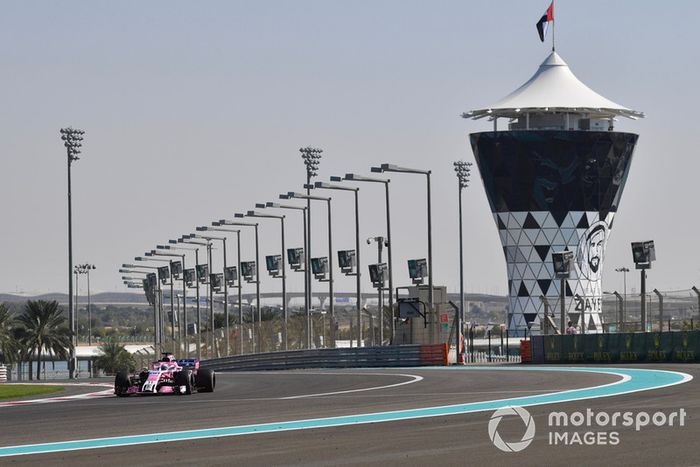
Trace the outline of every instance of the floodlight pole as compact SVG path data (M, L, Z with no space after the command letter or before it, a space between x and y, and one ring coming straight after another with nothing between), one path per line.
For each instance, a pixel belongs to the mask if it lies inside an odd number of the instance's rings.
M71 179L71 168L73 161L79 160L78 153L80 155L84 131L79 129L69 127L60 129L61 136L67 151L67 193L68 215L68 277L69 281L68 300L68 313L69 327L71 334L71 346L69 349L69 379L75 379L76 363L77 363L74 342L77 343L77 328L75 324L75 316L73 310L73 266L72 243L72 202Z
M456 354L456 363L464 363L462 340L463 323L465 318L464 311L464 276L463 253L463 222L462 193L464 188L468 187L468 182L470 174L470 170L471 163L462 161L458 161L453 163L457 175L458 181L459 237L459 258L460 280L460 306L456 322L455 344Z
M619 328L618 332L622 332L624 320L623 312L624 306L624 301L622 296L616 291L612 292L616 297L618 301L618 308L619 306L618 312Z
M187 315L186 299L187 295L187 284L185 279L186 261L186 254L173 254L161 253L157 250L152 253L157 255L166 256L172 256L181 257L182 261L182 276L183 306L182 317L179 326L180 330L179 335L179 339L181 340L181 344L185 346L184 353L185 351L185 356L189 357L189 343L187 331L187 326L188 322ZM197 248L185 248L169 245L158 245L157 249L174 250L185 250L190 251L194 250L197 259ZM199 299L197 296L197 302Z

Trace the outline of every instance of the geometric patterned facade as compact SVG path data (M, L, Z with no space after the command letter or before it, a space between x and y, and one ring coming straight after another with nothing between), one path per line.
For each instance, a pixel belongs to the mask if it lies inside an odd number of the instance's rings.
M630 167L637 135L629 133L590 131L527 130L474 133L469 137L493 214L506 259L509 288L508 328L518 335L531 326L539 329L544 312L541 296L547 297L558 325L560 284L553 271L551 253L569 250L574 253L574 266L565 285L567 319L592 332L601 331L602 273L605 248Z

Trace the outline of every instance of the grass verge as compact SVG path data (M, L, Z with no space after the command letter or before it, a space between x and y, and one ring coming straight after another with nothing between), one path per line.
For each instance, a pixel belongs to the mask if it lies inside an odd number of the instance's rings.
M0 400L9 399L22 398L30 396L48 394L63 391L65 387L56 385L40 385L8 384L4 383L0 385Z

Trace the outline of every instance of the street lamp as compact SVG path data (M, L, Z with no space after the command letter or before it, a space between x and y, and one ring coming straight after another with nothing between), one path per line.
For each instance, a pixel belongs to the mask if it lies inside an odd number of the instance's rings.
M281 227L281 266L282 272L281 276L273 276L281 278L282 286L282 306L284 325L284 350L288 350L288 315L286 289L286 263L285 258L286 254L285 243L285 230L284 225L285 215L280 215L268 214L250 210L245 215L241 213L236 213L234 217L239 218L246 217L279 219Z
M379 167L372 167L371 171L376 173L387 172L417 174L426 176L427 186L427 217L428 251L428 266L429 306L431 313L435 313L434 306L433 273L432 260L432 226L431 203L431 170L425 170L401 167L391 164L384 163ZM435 337L436 328L434 326L433 335Z
M227 266L227 260L226 237L220 237L198 234L191 234L189 238L200 238L210 242L214 240L222 241L223 251L223 267L222 271L225 273ZM226 336L226 355L229 355L229 344L230 344L228 335L229 331L229 326L228 321L229 317L228 296L228 282L223 280L224 293L225 327L227 335ZM212 283L210 286L210 294L212 302L210 309L210 316L212 333L211 338L212 355L216 354L215 345L215 340L214 333L215 329L214 320ZM206 231L207 227L200 226L195 229L198 231ZM214 274L210 261L210 275Z
M86 263L75 266L77 274L87 274L87 282L88 304L87 308L88 320L88 345L91 345L91 305L90 282L90 271L96 269L95 265Z
M162 285L170 285L170 312L172 317L174 312L173 295L173 282L171 279L169 284L166 282L170 277L170 273L169 266L156 266L155 268L157 273L159 296L159 320L158 324L159 336L159 340L162 346L165 340L164 326L165 328L165 318L163 313L162 292ZM146 252L146 257L135 257L133 260L143 262L151 261L158 262L165 262L169 265L171 261L160 258L152 258L150 254ZM173 322L173 328L171 331L173 344L173 348L175 346L174 331L174 320Z
M240 280L241 262L240 230L234 229L229 229L218 227L213 227L203 226L196 229L199 231L213 231L229 233L236 233L237 237L237 261L236 274L238 278L230 280L226 277L228 265L224 267L224 277L226 284L226 290L228 290L229 285L238 289L239 329L240 354L243 354L243 341L242 336L243 332L242 303L242 284ZM226 311L226 330L227 336L226 338L227 352L230 352L230 339L229 316L229 311L227 306ZM238 280L238 285L234 285L236 280ZM223 250L226 250L225 245Z
M217 222L212 222L212 226L216 227L225 226L237 226L254 227L255 233L255 263L256 275L255 279L256 289L256 304L258 319L258 333L260 332L261 322L260 286L259 269L259 230L258 223L249 223L222 219ZM260 339L261 335L256 337L254 333L253 349L257 343L259 352L263 351ZM243 277L239 254L239 274L241 278ZM255 329L255 316L251 310L253 325Z
M300 272L304 272L304 287L305 297L306 319L306 332L307 348L311 349L311 316L310 312L311 306L310 288L309 263L307 236L307 206L302 206L286 205L270 202L263 203L257 203L255 208L267 208L284 209L302 211L303 223L303 235L304 247L301 251L305 251L304 256L304 267L302 268L293 266L290 259L290 264L295 271ZM288 199L288 195L279 195L283 199Z
M201 345L202 341L201 334L201 319L200 296L200 282L208 283L207 280L206 274L202 277L200 277L199 270L203 265L199 265L198 252L198 248L195 252L196 261L195 270L195 277L197 296L197 304L196 308L197 314L196 329L197 351L197 359L201 360ZM202 246L206 247L208 259L207 264L208 273L211 269L211 243L193 240L189 238L189 235L184 235L175 241L170 240L170 243L181 243ZM209 301L209 305L213 307L211 298Z
M391 327L391 342L394 342L395 332L394 299L392 264L392 248L391 233L390 210L390 204L389 187L390 179L373 178L351 173L347 173L343 178L334 176L330 177L331 181L338 182L342 180L357 182L380 183L384 185L385 191L385 195L387 234L385 241L387 248L388 261L389 305L392 314Z
M332 238L331 207L331 198L293 192L289 192L285 195L280 195L280 198L285 199L297 198L298 199L306 199L309 204L311 200L319 201L323 201L327 202L328 214L328 255L329 277L328 281L329 285L329 312L331 321L330 332L330 346L335 348L335 324L334 305L333 282L333 261ZM309 225L307 237L309 247L306 256L308 261L310 261L311 253L311 240L310 222ZM310 212L308 204L307 207L309 214L306 220L310 220ZM311 189L307 183L307 192ZM311 289L309 283L309 294L311 294ZM307 273L310 274L310 267ZM308 304L311 308L311 303Z
M154 318L154 350L157 356L157 351L159 347L160 337L160 304L161 300L160 295L160 284L156 277L156 273L147 273L143 271L138 271L138 269L157 270L158 266L138 265L125 263L119 271L121 273L146 273L146 277L143 281L143 287L149 302L153 306ZM151 291L153 293L152 302L150 296Z
M81 152L84 131L80 129L75 129L70 127L60 129L61 137L67 152L67 182L68 220L68 273L69 278L68 305L69 322L72 341L77 334L74 322L75 318L73 315L73 269L72 246L72 209L71 186L71 167L73 162L79 160L78 156ZM69 351L69 378L73 380L75 373L75 369L76 359L74 345Z
M465 318L464 313L464 281L463 258L463 227L462 190L468 186L472 163L463 161L456 161L453 164L458 180L458 198L459 220L459 257L460 279L460 306L459 315L457 320L456 345L457 361L462 364L464 360L463 354L460 350L462 330L462 324Z
M315 182L315 188L333 190L346 191L350 191L354 193L355 220L355 227L356 271L354 274L356 277L356 306L358 329L358 348L362 339L362 328L361 324L362 320L361 289L361 269L360 246L359 208L359 188L321 182ZM380 346L383 345L383 318L384 314L383 305L381 301L379 304L380 328ZM346 275L353 275L353 273L349 273Z
M183 296L183 305L182 328L180 333L182 341L185 347L185 353L188 358L190 354L190 347L188 331L188 318L186 304L186 290L188 286L191 287L191 281L188 281L188 271L185 266L185 253L182 254ZM169 244L163 245L157 245L157 250L180 251L194 251L195 255L195 265L199 265L198 254L199 247L192 247L180 246L177 240L170 239ZM196 291L196 305L197 315L200 315L200 300L199 281L197 280L195 285ZM197 334L199 333L199 327L196 328Z
M627 301L626 303L627 298L626 275L626 274L631 271L626 267L622 267L620 268L616 268L615 271L618 272L622 272L623 274L623 293L624 297L623 308L624 312L623 319L621 323L621 327L623 322L624 324L624 319L626 319L627 313Z
M186 283L184 279L185 259L185 254L169 253L165 253L159 250L166 246L158 245L156 250L152 250L144 254L150 257L154 256L171 257L181 258L181 262L168 260L171 271L171 327L171 336L175 347L176 343L175 332L176 315L172 311L172 297L174 293L174 280L179 279L182 275L183 288L183 311L186 308ZM179 300L179 295L175 297L178 299L177 317L178 316L177 322L179 327L178 336L179 343L176 346L182 350L182 343L184 342L182 328L183 319L186 315L186 311L183 312L184 317L180 317Z

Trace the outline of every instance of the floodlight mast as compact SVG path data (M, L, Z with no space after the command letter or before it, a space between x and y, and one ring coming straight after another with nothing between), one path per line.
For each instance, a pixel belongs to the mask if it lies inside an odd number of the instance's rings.
M306 275L308 300L307 313L308 317L307 324L307 345L309 349L311 345L311 334L312 330L310 322L310 314L312 306L312 286L310 262L311 252L311 200L309 197L306 204L307 211L306 222L307 237L305 246L306 254ZM299 150L306 169L306 184L310 185L313 178L318 175L318 170L323 151L322 149L308 146ZM310 188L307 188L306 195L310 195Z
M75 347L77 344L77 336L73 306L73 267L72 244L72 203L71 180L71 168L73 162L79 160L78 156L81 152L84 131L80 129L75 129L70 127L60 129L61 137L67 152L67 193L68 215L68 278L69 282L68 299L68 307L69 327L71 334L71 346L69 349L69 362L68 366L70 379L75 379L76 363Z
M464 349L461 344L462 340L463 324L465 320L464 305L465 300L464 293L464 266L463 259L464 255L463 250L463 220L462 193L463 189L468 187L472 163L463 161L455 161L453 165L457 176L458 182L459 236L459 258L460 280L460 307L456 322L456 347L457 363L464 363Z

